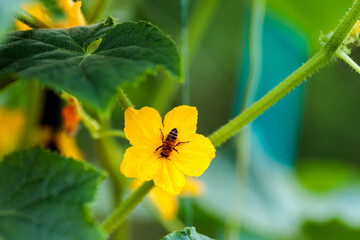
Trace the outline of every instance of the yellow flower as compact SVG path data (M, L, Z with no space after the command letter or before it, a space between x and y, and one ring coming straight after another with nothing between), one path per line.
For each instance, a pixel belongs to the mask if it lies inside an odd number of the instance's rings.
M170 194L159 187L155 187L149 192L148 196L150 200L158 210L162 218L166 220L172 220L176 217L178 210L178 201L176 196ZM203 183L199 181L192 178L186 178L186 182L179 196L189 197L193 197L200 196L204 191ZM130 187L135 190L145 181L137 179L131 183Z
M79 148L78 147L75 137L69 135L66 131L63 130L56 134L55 140L56 146L61 154L69 158L72 158L76 160L84 160L83 154Z
M79 123L81 119L76 106L75 103L76 100L74 98L70 98L69 102L66 105L62 110L61 115L62 113L63 123L63 129L68 132L69 135L74 135L77 131Z
M56 145L61 154L65 155L64 156L73 158L76 160L84 160L83 154L79 148L76 141L75 135L77 131L79 123L81 119L76 106L76 98L70 98L67 103L62 110L63 125L63 129L57 133L55 139Z
M350 33L351 38L352 37L356 37L360 32L360 21L358 21L352 29Z
M198 177L207 169L211 161L215 156L215 149L209 139L201 135L196 133L197 117L198 113L196 107L184 106L180 106L175 108L165 115L163 124L159 113L154 108L145 107L139 110L132 108L128 108L125 112L125 133L132 146L126 150L120 169L123 174L127 177L134 178L138 178L146 181L153 180L156 186L160 187L169 193L174 195L179 194L185 183L185 175ZM174 141L171 142L170 135Z
M52 21L50 17L50 13L49 12L42 3L32 3L28 4L24 4L22 7L28 12L47 25L51 27L52 25ZM23 30L23 31L32 29L32 28L25 24L17 20L16 21L16 28L19 30Z
M0 159L6 154L14 150L17 146L21 137L25 122L25 117L22 111L18 110L10 110L4 107L0 107Z
M81 1L73 2L73 0L57 0L59 7L63 9L65 13L66 17L66 21L57 24L58 29L59 28L64 27L70 27L82 25L85 25L85 19L81 11Z
M192 178L186 178L186 182L180 193L180 196L185 197L196 197L200 196L204 194L205 190L204 184L199 180Z
M23 5L23 8L31 14L43 22L51 28L65 28L82 25L85 25L86 23L85 19L81 11L81 1L73 2L73 0L57 0L58 5L64 12L65 16L65 20L58 22L52 19L52 17L50 13L42 3L32 3ZM29 30L32 28L24 24L19 21L16 21L16 25L17 29L22 30Z

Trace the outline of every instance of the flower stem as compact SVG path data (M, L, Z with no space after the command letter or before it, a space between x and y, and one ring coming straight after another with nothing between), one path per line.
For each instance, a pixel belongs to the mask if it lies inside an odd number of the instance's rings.
M127 97L125 93L124 94L123 90L120 90L119 93L119 101L121 105L122 105L125 110L130 107L134 107L131 102Z
M214 146L219 146L240 130L247 124L264 112L310 76L333 59L342 43L360 16L360 0L356 0L353 5L339 25L328 42L325 45L318 53L268 93L228 123L209 136L209 138L212 142Z
M122 130L108 129L110 130L102 131L101 131L95 134L93 137L96 139L107 137L117 137L126 138L124 131Z
M94 0L94 1L87 15L87 20L89 24L90 24L96 21L102 14L108 2L108 0Z
M108 137L103 136L103 137L94 141L98 156L102 166L106 169L111 179L113 189L115 206L119 206L123 198L123 190L125 187L126 181L125 177L121 174L119 170L120 162L123 153L119 147L113 139ZM114 234L113 239L124 239L127 234L127 226L123 225L122 227L117 229L117 230ZM105 129L105 133L109 127L109 121L105 118L99 117L101 125L101 129Z
M49 28L49 26L48 26L43 22L28 12L24 10L19 10L15 17L16 19L30 27L34 29L45 28Z
M25 128L23 138L21 144L22 147L25 148L32 146L34 143L34 136L39 126L39 122L43 106L43 101L44 95L43 89L38 82L32 80L29 84L29 90L27 94L28 100L26 104L26 116L27 116Z
M109 216L104 222L102 226L103 230L108 234L112 233L117 227L121 226L125 219L131 212L143 199L149 192L154 186L154 182L153 181L149 181L144 183L134 192Z
M120 151L120 149L112 139L108 137L102 137L104 138L95 139L94 141L98 156L100 161L103 166L107 171L113 181L114 186L114 190L116 197L116 204L119 204L121 201L121 193L125 182L125 178L120 172L120 159L122 159L122 154ZM101 119L101 128L106 131L109 127L109 122L105 119Z
M336 55L347 63L355 70L360 74L360 68L357 64L357 63L352 60L352 58L347 55L343 50L339 49L336 53Z

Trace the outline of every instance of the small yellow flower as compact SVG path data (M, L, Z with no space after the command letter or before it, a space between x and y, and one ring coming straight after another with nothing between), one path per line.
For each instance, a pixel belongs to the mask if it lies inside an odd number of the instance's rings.
M24 113L20 110L11 110L4 107L0 107L0 160L5 155L10 152L15 150L21 138L25 123L25 117Z
M351 38L352 37L356 37L360 32L360 21L358 21L352 29L350 33Z
M125 112L125 133L132 146L126 150L120 169L123 174L127 177L134 178L138 178L146 181L153 180L156 186L160 187L164 190L173 195L179 194L185 183L185 175L198 177L207 169L211 161L215 156L215 149L209 139L201 135L196 133L196 129L198 113L196 107L184 106L180 106L175 108L165 115L163 124L159 113L154 108L145 107L139 110L132 108L128 108Z
M65 28L82 25L85 25L86 23L85 19L81 11L81 1L73 2L73 0L56 0L58 6L63 10L65 15L65 19L59 22L55 21L52 17L50 13L43 4L39 2L27 4L23 5L23 8L31 14L43 22L51 28ZM17 29L22 30L29 30L32 28L19 21L16 21L16 25Z
M200 180L192 178L186 178L186 182L180 193L180 196L183 197L198 197L204 194L205 190L205 186L204 185Z
M56 134L55 138L55 142L58 149L62 155L73 158L76 160L84 160L83 154L79 148L77 144L75 136L80 122L81 118L78 112L76 104L77 103L75 98L70 98L67 103L62 110L63 125L63 129Z
M75 104L75 99L73 98L71 98L64 108L62 110L61 115L62 113L63 123L63 129L68 132L69 135L74 135L77 131L79 123L81 119L81 118L78 112L77 108Z
M47 10L43 4L38 2L39 3L35 3L25 4L21 7L23 8L28 12L47 25L51 27L52 27L52 22L49 11ZM16 28L19 30L23 30L23 31L27 30L31 30L32 28L25 24L17 20L16 21Z
M63 9L65 13L66 17L66 21L57 24L57 28L66 27L70 27L82 25L85 25L85 19L81 11L81 1L74 2L73 0L57 0L59 7Z
M172 220L176 217L178 210L178 200L176 196L170 194L159 187L154 187L148 195L149 199L158 210L162 218L166 220ZM201 195L204 191L204 187L202 183L198 180L191 178L186 178L186 182L179 196L188 197L196 197ZM135 190L145 181L137 179L131 183L130 187Z
M69 135L67 131L62 130L56 134L55 140L56 146L61 154L69 158L74 158L72 159L83 161L84 159L83 154L79 148L76 141L75 137Z

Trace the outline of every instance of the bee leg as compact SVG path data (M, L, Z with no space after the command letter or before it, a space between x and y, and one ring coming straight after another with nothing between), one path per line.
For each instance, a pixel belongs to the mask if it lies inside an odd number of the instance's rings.
M171 148L174 150L179 154L178 150L176 149L174 148L176 147Z
M159 129L161 133L161 137L163 143L164 141L164 136L162 131L160 127Z
M158 147L154 152L155 153L162 147L165 145L162 145Z
M185 142L179 142L173 147L175 147L182 144L189 143L189 141Z

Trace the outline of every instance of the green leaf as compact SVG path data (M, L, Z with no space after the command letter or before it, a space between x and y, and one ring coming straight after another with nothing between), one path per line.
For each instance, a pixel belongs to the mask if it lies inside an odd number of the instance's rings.
M116 96L118 88L125 83L135 83L147 74L152 74L161 69L166 70L173 76L181 80L181 70L180 57L175 44L169 37L165 35L155 26L146 22L126 22L115 26L110 18L105 23L88 26L83 26L66 29L42 29L16 32L9 35L8 41L0 46L0 82L8 76L15 75L25 80L37 79L46 86L58 91L64 90L102 112L107 110L112 99ZM102 40L97 49L91 54L85 54L88 47L92 48L91 44L101 38Z
M163 237L162 240L210 240L212 239L208 237L201 234L197 233L195 227L187 227L183 230L174 232Z
M93 201L97 186L104 175L87 164L71 160L38 147L33 149L14 153L6 156L0 164L0 239L13 240L84 240L97 240L104 239L104 234L90 216L88 207L85 204Z

